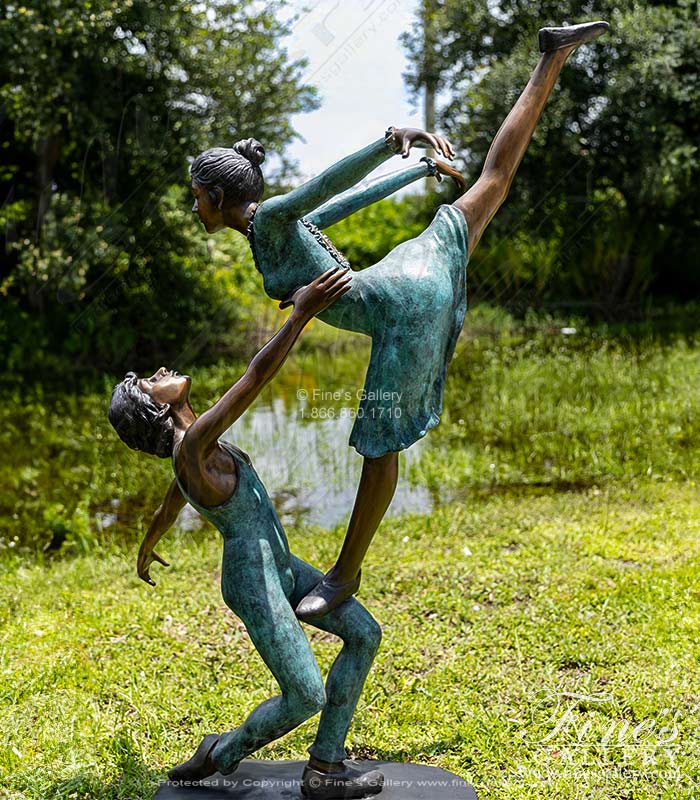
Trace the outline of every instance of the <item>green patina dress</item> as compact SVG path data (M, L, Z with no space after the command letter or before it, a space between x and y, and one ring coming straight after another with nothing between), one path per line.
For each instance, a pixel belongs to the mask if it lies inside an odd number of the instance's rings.
M364 456L375 457L407 448L440 422L447 369L466 314L466 266L468 258L468 232L463 214L451 205L442 205L428 228L417 237L396 247L378 263L354 274L350 290L318 317L332 326L369 335L373 343L364 390L349 442ZM262 273L266 294L281 301L334 265L350 266L321 230L432 171L427 161L358 189L350 189L394 153L383 139L344 159L294 191L270 199L259 205L249 227L249 239L257 268Z

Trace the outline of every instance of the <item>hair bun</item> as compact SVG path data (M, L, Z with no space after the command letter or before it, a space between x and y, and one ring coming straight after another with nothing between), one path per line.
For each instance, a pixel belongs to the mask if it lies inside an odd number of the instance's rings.
M234 144L233 149L248 160L255 166L259 166L265 160L265 149L260 142L253 138L249 138L238 142Z

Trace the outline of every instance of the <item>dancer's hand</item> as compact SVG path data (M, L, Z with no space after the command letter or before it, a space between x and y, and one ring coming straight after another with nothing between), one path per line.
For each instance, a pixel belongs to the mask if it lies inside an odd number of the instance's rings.
M402 149L398 150L403 158L408 158L412 146L419 144L432 148L438 153L451 160L455 157L454 147L449 140L434 133L429 133L419 129L407 128L397 128L394 132L394 138L397 144Z
M280 308L284 308L291 304L295 306L295 311L306 319L310 319L329 306L349 290L352 277L351 270L340 267L334 267L325 272L309 284L296 290L290 299L280 302Z
M156 585L149 573L150 566L153 562L157 562L164 566L169 566L169 563L162 558L153 550L146 546L144 542L141 546L138 556L137 568L138 576L147 583L152 586Z

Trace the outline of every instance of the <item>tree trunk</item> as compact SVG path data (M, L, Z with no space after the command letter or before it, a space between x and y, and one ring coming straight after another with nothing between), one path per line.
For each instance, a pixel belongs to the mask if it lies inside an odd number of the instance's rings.
M42 255L42 231L45 218L51 204L54 171L60 154L60 138L58 134L52 133L38 141L36 149L37 156L36 173L35 227L34 242L38 249L39 255ZM45 295L44 286L37 283L34 290L29 289L27 293L27 301L31 310L39 313L43 311L45 302Z

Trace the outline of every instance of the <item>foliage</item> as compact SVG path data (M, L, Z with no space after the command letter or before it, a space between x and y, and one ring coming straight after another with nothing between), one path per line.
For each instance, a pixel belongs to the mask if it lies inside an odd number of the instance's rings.
M468 313L466 329L450 369L442 424L428 436L411 470L412 480L427 487L439 502L465 491L508 491L522 487L561 488L603 486L615 481L627 486L649 476L658 481L692 480L697 472L697 453L700 446L700 394L696 391L700 364L691 333L613 332L604 328L586 330L577 321L533 318L518 323L501 311L478 308ZM97 387L79 394L54 393L40 388L8 388L0 414L0 447L5 454L0 470L0 546L31 559L42 547L79 552L92 539L85 529L83 513L87 511L93 540L134 540L158 504L170 480L170 463L128 450L115 435L105 416L113 379L104 379ZM314 325L277 376L266 401L284 404L289 415L298 414L298 374L306 374L305 389L360 389L368 355L366 337L346 333L339 341L333 328ZM198 413L223 393L243 371L245 361L193 371L193 404ZM277 450L281 462L295 463L296 453L283 415ZM103 530L104 515L114 515L113 524ZM575 326L576 334L561 333Z
M1 358L13 369L52 365L52 355L68 356L83 367L90 356L102 367L118 368L132 355L175 358L182 352L182 339L225 338L238 316L235 299L225 290L248 272L250 261L237 259L238 270L228 279L208 260L188 216L186 158L215 143L226 145L246 135L261 139L271 151L280 150L293 136L290 115L315 107L315 93L299 81L303 62L289 62L281 41L288 28L277 20L278 2L261 9L247 2L195 4L183 0L155 3L140 0L31 0L4 5L0 13L0 48L4 54L0 70L1 148L5 155L0 173L0 223L5 236L0 274L4 327L0 332Z
M326 230L328 235L348 259L355 269L363 269L376 263L397 245L420 234L424 230L427 204L434 205L433 198L412 197L404 200L390 200L369 206Z
M407 77L416 92L427 82L436 84L444 100L441 116L442 128L457 141L467 174L475 180L493 136L531 74L536 58L536 32L539 27L602 18L610 20L612 32L591 46L581 48L566 65L511 190L511 195L472 262L472 285L478 296L527 307L532 302L569 299L605 308L634 303L651 291L686 297L700 288L697 260L700 232L695 211L700 203L700 154L697 146L700 114L699 33L696 2L584 2L580 0L488 3L483 0L425 0L428 13L405 40L413 66Z

